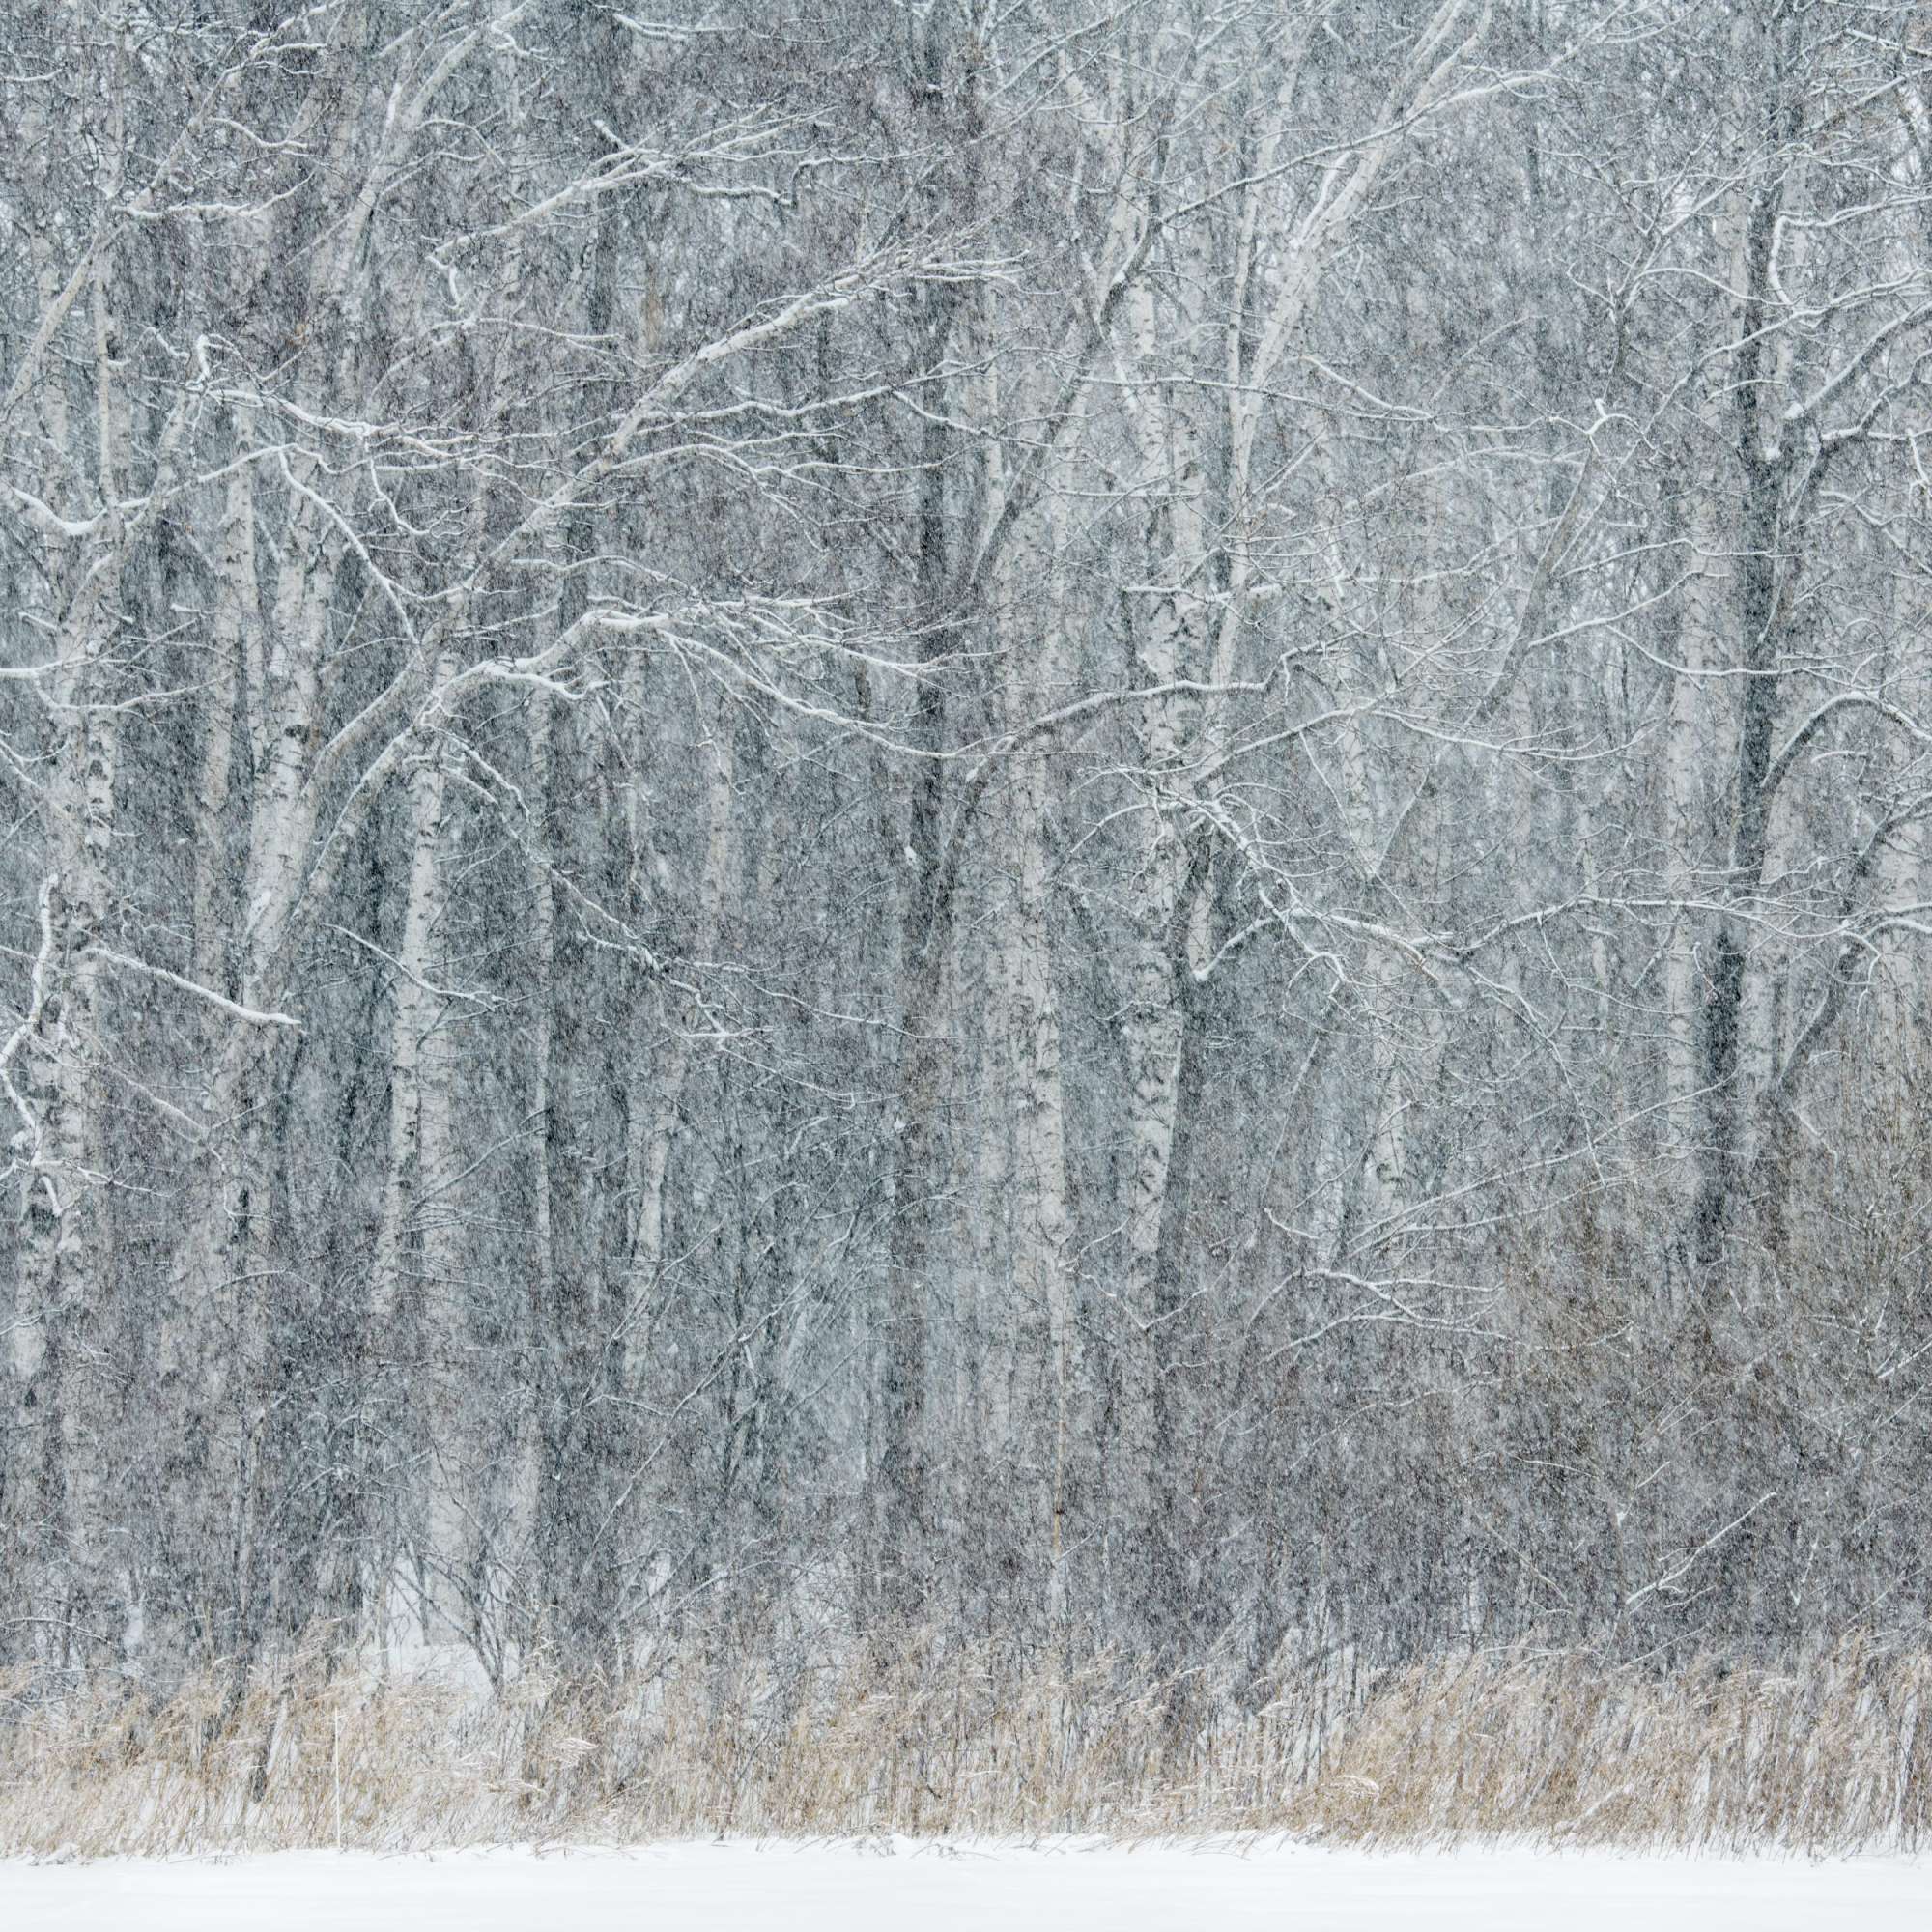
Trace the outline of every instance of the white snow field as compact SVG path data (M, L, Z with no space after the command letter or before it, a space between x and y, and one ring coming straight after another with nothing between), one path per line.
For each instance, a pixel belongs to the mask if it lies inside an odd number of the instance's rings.
M1355 1932L1921 1932L1932 1925L1932 1861L1901 1858L1730 1860L1507 1851L1381 1854L1286 1846L1015 1847L895 1843L873 1846L696 1843L639 1849L454 1852L435 1856L301 1853L235 1858L53 1863L0 1861L0 1929L168 1932L599 1932L599 1928L779 1932L949 1932L950 1928L1105 1932L1267 1927L1286 1932L1346 1927Z

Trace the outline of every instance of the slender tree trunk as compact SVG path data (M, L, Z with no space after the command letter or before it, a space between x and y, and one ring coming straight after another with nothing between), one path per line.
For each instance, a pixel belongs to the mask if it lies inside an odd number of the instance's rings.
M1047 1548L1049 1607L1057 1617L1068 1613L1066 1521L1070 1503L1089 1500L1084 1438L1093 1421L1079 1396L1080 1362L1069 1243L1069 1192L1059 1002L1053 965L1045 821L1050 805L1048 766L1043 758L1025 758L1015 766L1009 790L1016 899L1011 929L1006 934L1003 989L1009 1061L1012 1164L1013 1279L1021 1309L1045 1309L1052 1402L1050 1523ZM983 1419L989 1462L1008 1453L1010 1419L996 1402ZM1000 1346L992 1324L976 1346Z
M912 772L905 863L909 870L901 927L902 1034L895 1106L892 1244L887 1286L874 1568L886 1613L912 1618L925 1607L932 1520L926 1431L929 1329L934 1288L931 1261L939 1119L946 1075L947 1042L939 1032L951 916L941 876L943 769L936 761L921 761ZM952 442L942 394L933 396L922 432L916 524L915 622L922 653L933 668L921 679L915 705L915 741L936 752L943 738L947 705L939 664L953 634L949 611L951 582L946 468ZM942 365L952 334L954 293L942 288L928 296L923 348L930 368Z
M468 1634L471 1622L470 1551L449 1510L449 1498L462 1478L463 1453L455 1416L442 1412L443 1356L459 1343L463 1319L449 1227L452 1208L436 1191L449 1178L452 1129L447 1040L440 1037L450 1007L445 952L448 906L446 819L451 755L445 736L438 732L419 756L408 785L409 860L402 933L395 963L389 1058L391 1092L389 1142L369 1303L369 1336L382 1360L404 1369L393 1426L401 1463L416 1469L424 1512L412 1523L403 1493L389 1499L380 1544L384 1569L408 1548L418 1576L416 1610L426 1642ZM433 689L443 689L456 672L455 651L446 648L436 665Z
M55 866L37 895L38 936L27 1016L7 1046L26 1064L26 1194L12 1354L12 1448L1 1547L21 1566L14 1593L26 1615L48 1618L39 1651L66 1662L76 1649L112 1652L123 1636L100 1548L106 1392L96 1366L118 1281L108 1187L100 948L109 944L121 718L112 682L117 604L127 573L128 538L121 502L128 438L127 401L118 379L107 262L98 263L90 285L95 483L103 505L98 553L74 563L55 649L46 826ZM46 428L65 437L71 422L58 383L42 407ZM121 128L116 124L112 164L118 178Z
M1782 497L1788 459L1776 445L1770 397L1762 392L1773 372L1764 328L1772 298L1771 275L1780 199L1777 185L1759 186L1745 233L1744 290L1732 373L1735 451L1742 501L1732 619L1738 664L1750 674L1743 680L1735 767L1731 781L1732 829L1728 908L1715 922L1699 1068L1707 1094L1702 1168L1693 1213L1694 1253L1700 1264L1713 1268L1724 1259L1736 1192L1747 1158L1747 1096L1742 1075L1751 943L1749 926L1741 913L1761 883L1769 851L1771 797L1767 787L1774 728L1779 705L1783 621L1778 607Z

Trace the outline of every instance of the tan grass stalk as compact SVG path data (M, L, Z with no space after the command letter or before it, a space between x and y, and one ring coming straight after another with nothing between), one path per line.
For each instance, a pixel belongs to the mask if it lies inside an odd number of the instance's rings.
M1668 1676L1548 1652L1451 1657L1367 1678L1340 1659L1263 1685L1159 1677L1147 1663L1113 1654L1028 1660L990 1644L962 1650L908 1638L786 1671L681 1655L616 1693L533 1669L495 1699L450 1682L390 1680L304 1651L238 1684L212 1673L156 1705L120 1682L56 1688L21 1673L0 1685L0 1852L88 1855L346 1846L388 1850L537 1839L630 1843L721 1833L781 1836L1102 1834L1130 1839L1197 1833L1265 1832L1398 1846L1503 1834L1557 1843L1679 1848L1784 1847L1815 1852L1921 1843L1932 1800L1931 1659L1851 1641L1801 1669L1747 1671L1713 1659Z

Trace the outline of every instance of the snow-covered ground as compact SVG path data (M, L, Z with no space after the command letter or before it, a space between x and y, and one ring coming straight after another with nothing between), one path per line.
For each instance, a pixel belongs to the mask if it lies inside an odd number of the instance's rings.
M56 1864L0 1861L0 1925L8 1932L112 1932L123 1926L148 1932L377 1932L391 1925L409 1932L596 1932L596 1927L777 1932L948 1932L948 1928L1116 1932L1266 1927L1278 1932L1352 1927L1354 1932L1907 1932L1932 1927L1932 1861L1889 1859L1815 1862L1776 1858L1749 1861L1518 1852L1380 1855L1293 1847L1118 1848L914 1845L680 1844L631 1851L503 1851L395 1857L304 1853L233 1859Z

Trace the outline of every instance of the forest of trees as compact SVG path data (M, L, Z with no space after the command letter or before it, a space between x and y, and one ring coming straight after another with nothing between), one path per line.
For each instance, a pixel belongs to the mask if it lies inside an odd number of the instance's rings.
M0 1069L9 1235L0 1244L0 1659L155 1676L293 1640L469 1646L497 1681L536 1652L614 1673L665 1633L917 1627L1251 1659L1349 1643L1397 1657L1548 1635L1630 1659L1721 1647L1768 1657L1932 1614L1932 8L1886 0L0 0Z

